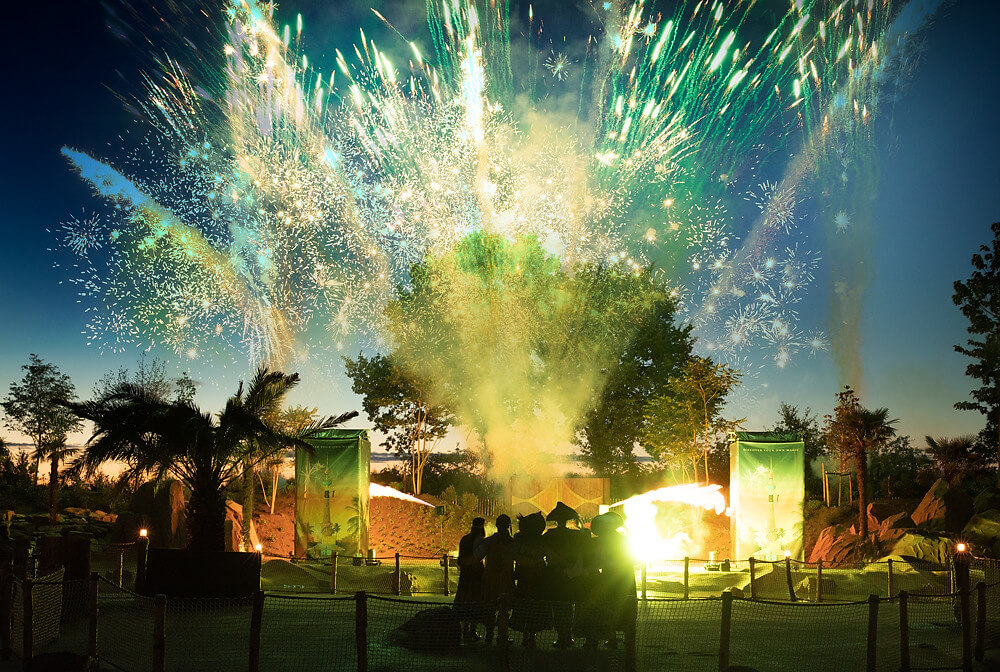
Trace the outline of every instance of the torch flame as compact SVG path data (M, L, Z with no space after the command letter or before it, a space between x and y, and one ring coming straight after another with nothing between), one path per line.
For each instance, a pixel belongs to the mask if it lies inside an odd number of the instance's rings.
M374 483L369 483L369 497L390 497L420 504L434 508L434 505L408 494L402 492L390 487Z
M691 555L696 548L690 535L685 532L678 532L668 535L664 534L657 522L657 502L673 502L714 511L718 514L728 513L725 498L719 485L682 484L660 488L631 497L612 505L612 507L622 506L625 519L625 529L633 555L637 558L646 562L657 560L679 559Z

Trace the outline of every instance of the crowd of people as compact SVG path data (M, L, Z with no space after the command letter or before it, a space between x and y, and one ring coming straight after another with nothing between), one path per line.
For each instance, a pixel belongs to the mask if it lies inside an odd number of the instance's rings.
M593 518L589 529L583 526L576 511L560 501L547 516L537 513L517 517L518 533L512 534L510 516L500 515L496 520L496 533L486 536L484 518L474 518L470 532L460 540L458 562L460 573L454 605L462 622L462 635L465 640L479 640L478 627L483 624L487 643L492 643L497 624L497 606L502 595L510 596L509 628L522 633L524 647L535 647L538 632L556 630L555 648L568 648L574 645L574 636L585 638L585 647L596 647L602 640L608 648L617 646L618 635L630 620L634 621L636 609L636 587L632 560L623 535L618 531L624 522L617 513L608 512Z

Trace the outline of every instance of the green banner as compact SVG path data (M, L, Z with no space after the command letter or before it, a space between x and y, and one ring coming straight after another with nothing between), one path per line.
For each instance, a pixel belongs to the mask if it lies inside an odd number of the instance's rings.
M743 559L750 557L767 560L781 559L787 550L793 559L803 559L804 445L801 441L787 442L747 441L738 437L731 449L730 511L734 559ZM753 438L767 438L765 434Z
M370 444L366 430L331 429L316 435L308 440L314 450L297 449L295 467L296 506L295 521L295 553L297 557L330 557L334 551L342 555L365 554L368 546L368 494L370 463Z

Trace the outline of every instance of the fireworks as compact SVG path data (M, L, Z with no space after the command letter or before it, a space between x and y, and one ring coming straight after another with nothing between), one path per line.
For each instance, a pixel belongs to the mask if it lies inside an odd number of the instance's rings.
M112 348L159 342L188 357L246 357L278 365L356 343L382 345L382 308L417 259L450 249L473 231L534 237L565 261L612 260L640 269L652 265L676 287L680 316L694 323L702 344L735 363L770 358L781 367L800 349L825 350L823 334L800 335L794 308L815 276L819 256L808 251L800 217L816 175L835 169L845 175L852 148L865 139L888 49L881 42L893 10L885 3L798 1L761 34L758 25L770 15L749 2L678 3L675 16L662 17L641 1L608 10L586 39L586 54L572 69L580 81L579 120L548 112L544 78L526 88L536 94L525 110L510 50L537 46L511 43L509 8L503 3L450 0L427 3L431 53L408 41L383 49L363 33L354 47L336 51L334 62L311 68L302 47L302 22L280 29L270 4L236 1L187 15L134 106L147 124L136 149L105 163L67 147L64 154L110 206L104 215L63 225L63 244L80 257L76 281L89 308L91 338ZM543 67L559 83L570 76L570 58L550 50ZM792 142L803 149L786 166L776 150ZM193 21L207 20L207 43L195 46Z

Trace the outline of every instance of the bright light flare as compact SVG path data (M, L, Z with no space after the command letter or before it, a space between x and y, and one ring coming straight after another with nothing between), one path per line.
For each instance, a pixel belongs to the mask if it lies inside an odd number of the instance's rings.
M728 514L725 498L721 491L722 485L681 484L659 488L627 499L612 505L612 507L622 506L625 519L625 528L631 550L635 558L646 562L690 557L695 550L700 550L687 532L664 532L657 520L657 503L678 503L707 511L714 510L716 514Z

